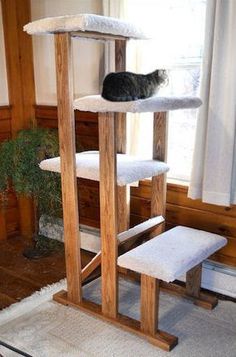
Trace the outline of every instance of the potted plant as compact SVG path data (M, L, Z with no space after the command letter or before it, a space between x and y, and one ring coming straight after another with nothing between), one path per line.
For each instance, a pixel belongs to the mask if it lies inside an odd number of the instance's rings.
M40 241L38 233L38 219L41 214L45 214L57 216L61 216L61 192L60 175L56 173L41 170L38 163L44 159L53 157L59 155L58 135L57 130L51 129L33 128L35 129L21 130L16 138L3 142L0 146L0 192L7 197L7 191L11 185L17 194L33 198L35 214L35 228L34 237L35 245L34 249L29 250L24 254L30 257L36 257L41 254L40 249Z

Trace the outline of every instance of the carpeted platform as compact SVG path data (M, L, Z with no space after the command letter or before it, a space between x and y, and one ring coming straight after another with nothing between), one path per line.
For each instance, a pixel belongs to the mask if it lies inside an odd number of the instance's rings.
M72 308L65 307L50 300L50 296L59 289L64 288L65 282L49 287L20 303L0 312L0 339L17 347L35 357L85 357L89 356L104 357L145 357L160 357L164 356L183 357L236 357L236 303L220 301L215 310L207 311L192 305L188 302L165 294L161 294L160 309L161 328L179 337L179 345L170 353L164 352L135 336ZM121 307L120 312L126 314L139 319L139 285L120 279L120 295ZM99 302L100 281L96 281L84 288L86 297ZM4 357L13 357L17 355L1 347L0 352Z

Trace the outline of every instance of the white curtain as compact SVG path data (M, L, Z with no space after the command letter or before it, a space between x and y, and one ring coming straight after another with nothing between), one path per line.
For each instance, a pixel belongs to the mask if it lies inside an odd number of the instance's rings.
M236 148L235 144L236 114L236 0L208 0L207 8L206 21L205 49L203 63L203 74L201 94L203 104L199 112L192 171L189 192L189 197L194 199L199 198L204 202L220 205L228 206L236 202Z

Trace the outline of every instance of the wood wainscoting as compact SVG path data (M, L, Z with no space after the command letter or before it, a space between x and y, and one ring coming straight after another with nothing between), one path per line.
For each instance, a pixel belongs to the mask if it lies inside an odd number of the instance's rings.
M220 252L214 255L213 259L219 262L232 266L236 266L236 206L232 206L228 208L203 203L199 200L192 200L187 197L187 187L182 185L168 183L167 190L167 208L166 215L167 229L177 225L183 225L223 235L228 238L228 242L227 246L221 249ZM99 227L99 186L98 182L83 179L79 179L79 207L81 223L96 227ZM77 140L77 146L79 150L98 150L98 121L96 113L84 112L75 112ZM150 217L151 203L151 187L149 179L140 183L139 187L131 187L131 224L132 226L145 220ZM10 192L7 207L0 210L0 240L20 233L20 215L17 200L13 192ZM52 128L57 128L57 108L54 106L44 106L40 105L35 107L35 116L39 127ZM0 110L0 136L1 140L11 137L11 132L10 107L2 107Z
M13 191L8 193L7 201L5 195L0 195L0 240L5 239L8 237L13 236L20 233L20 229L19 212L18 208L18 204L16 196ZM11 106L0 106L0 143L12 137L11 122Z
M192 200L187 197L187 187L182 185L168 183L167 188L167 206L166 217L167 229L179 225L183 225L223 235L228 238L228 245L213 256L214 260L236 267L236 205L229 208L202 203L200 200ZM99 227L99 183L83 179L79 179L79 203L80 219L81 223L90 225L95 227ZM98 119L96 113L84 112L75 111L77 142L79 150L98 150ZM139 187L131 187L131 224L132 226L145 220L150 217L151 205L151 183L148 179L140 183ZM54 106L41 106L35 107L36 118L38 126L43 127L57 128L57 108Z

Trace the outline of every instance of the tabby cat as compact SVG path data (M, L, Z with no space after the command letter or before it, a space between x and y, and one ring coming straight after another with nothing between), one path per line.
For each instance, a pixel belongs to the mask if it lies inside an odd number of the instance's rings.
M158 91L159 87L167 83L168 78L167 74L165 70L156 70L153 72L145 75L128 72L122 72L110 73L104 78L103 84L102 97L108 100L113 101L131 101L139 99L144 99L152 96Z

